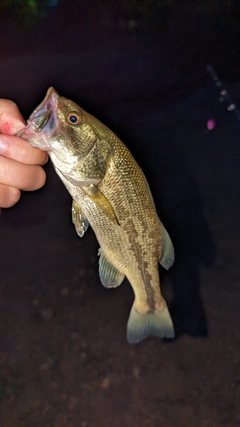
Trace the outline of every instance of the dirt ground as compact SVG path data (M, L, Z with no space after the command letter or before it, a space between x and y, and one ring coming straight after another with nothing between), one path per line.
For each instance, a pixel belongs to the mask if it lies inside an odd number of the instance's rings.
M118 134L131 150L148 178L159 215L171 235L176 251L176 263L168 273L160 270L162 291L168 302L176 330L176 340L169 342L151 337L136 345L129 345L126 340L126 325L134 295L127 280L116 290L106 290L101 286L98 275L97 242L91 229L81 240L76 234L70 216L71 199L49 163L46 168L48 180L44 188L34 193L25 193L15 207L2 211L0 219L1 256L0 261L0 427L240 427L240 341L239 234L239 181L240 127L238 110L229 111L230 99L219 102L221 89L227 89L237 106L240 94L239 74L240 70L238 9L230 1L225 9L201 10L187 2L156 2L144 9L137 2L75 1L62 0L57 8L50 9L46 17L30 28L3 14L0 27L0 96L12 99L18 104L26 118L43 98L48 87L52 84L60 94L71 98L100 119ZM211 62L223 83L217 87L205 67ZM215 129L208 132L207 123L209 119L215 119Z

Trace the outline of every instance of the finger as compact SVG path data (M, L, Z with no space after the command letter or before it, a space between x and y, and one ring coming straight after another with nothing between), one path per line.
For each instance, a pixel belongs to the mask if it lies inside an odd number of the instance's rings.
M46 175L44 171L41 166L33 165L27 165L16 161L12 159L6 158L0 155L0 183L21 189L27 191L32 191L41 188L45 184L46 180Z
M12 187L2 184L0 184L0 207L3 208L8 208L14 205L19 201L21 194L20 190L16 188Z
M13 101L5 99L0 99L0 132L6 134L13 135L26 126L26 123L23 118L17 106Z
M25 164L42 165L46 163L48 159L48 154L38 148L30 146L27 142L22 139L15 136L4 135L0 135L0 153L6 157L13 159Z

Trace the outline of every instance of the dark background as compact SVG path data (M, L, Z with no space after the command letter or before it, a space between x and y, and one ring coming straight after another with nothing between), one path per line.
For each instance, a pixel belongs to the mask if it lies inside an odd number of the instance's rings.
M19 10L0 9L0 96L14 100L26 118L44 97L48 87L53 86L62 95L72 99L115 131L131 150L148 178L159 215L171 235L176 251L176 263L168 273L161 270L162 291L169 304L176 331L176 340L167 343L151 336L138 345L129 345L125 338L126 325L133 298L132 290L126 280L119 289L108 291L101 286L98 276L97 261L98 244L91 229L80 240L71 223L71 199L49 163L46 167L48 180L45 187L34 193L25 193L17 206L1 212L0 223L1 254L0 311L0 427L118 427L122 426L145 427L240 427L239 288L239 150L240 126L238 116L240 58L239 54L240 8L238 1L139 1L61 0L54 9L39 3L40 14L35 17L28 13L18 14ZM218 87L206 67L210 62L222 81ZM215 119L215 129L208 132L207 123L209 119ZM227 89L227 96L219 102L221 89ZM232 101L237 105L233 111L227 110Z

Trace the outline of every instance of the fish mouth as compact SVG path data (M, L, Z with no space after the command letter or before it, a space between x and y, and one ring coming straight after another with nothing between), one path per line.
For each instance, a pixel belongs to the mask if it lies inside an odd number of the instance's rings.
M57 108L59 95L58 94L52 86L48 90L46 95L44 99L41 103L33 112L30 116L27 122L27 123L31 123L31 124L33 128L36 132L40 132L46 124L54 108Z
M47 92L46 96L39 106L34 110L27 121L27 126L16 134L16 136L20 137L27 141L31 145L42 149L43 150L48 151L50 148L49 140L53 134L58 125L57 111L58 107L58 101L60 97L53 87L50 87Z

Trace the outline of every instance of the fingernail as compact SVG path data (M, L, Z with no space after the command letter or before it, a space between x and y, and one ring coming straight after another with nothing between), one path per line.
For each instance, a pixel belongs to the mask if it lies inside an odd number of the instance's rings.
M4 154L7 150L8 146L8 142L7 138L6 138L2 135L0 135L0 154Z

